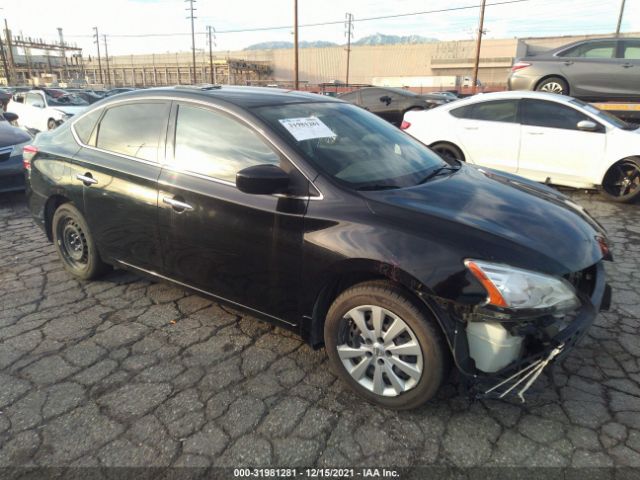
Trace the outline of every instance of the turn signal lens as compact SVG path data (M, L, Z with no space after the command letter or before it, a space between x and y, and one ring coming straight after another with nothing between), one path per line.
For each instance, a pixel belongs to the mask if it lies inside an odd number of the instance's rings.
M468 260L464 263L469 270L484 287L488 294L488 303L495 306L507 307L508 305L504 298L494 284L480 268L476 263L470 260Z

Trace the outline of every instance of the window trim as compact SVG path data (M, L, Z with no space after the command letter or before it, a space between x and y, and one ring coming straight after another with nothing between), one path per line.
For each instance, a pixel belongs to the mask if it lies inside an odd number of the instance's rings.
M297 164L269 140L254 123L223 106L211 103L206 101L175 96L148 96L132 100L127 98L114 100L97 108L105 109L121 103L132 103L140 101L159 100L171 103L171 107L167 125L167 130L164 134L164 151L161 161L153 162L119 153L103 150L97 147L84 144L80 139L75 130L75 123L94 110L90 108L74 118L70 126L70 130L77 144L85 148L150 165L155 166L172 171L189 175L218 183L232 186L237 189L236 185L232 183L206 176L182 170L172 169L166 162L166 151L169 141L169 129L173 127L175 131L175 119L173 103L191 103L222 111L247 124L256 132L299 172L318 193L318 195L298 196L282 194L274 194L273 197L306 200L325 200L322 192ZM104 110L99 119L104 115Z

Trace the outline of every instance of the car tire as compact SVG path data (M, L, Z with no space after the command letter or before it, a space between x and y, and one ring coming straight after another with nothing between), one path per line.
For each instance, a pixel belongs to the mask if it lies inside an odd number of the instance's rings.
M49 131L53 130L58 126L57 122L53 119L49 119L47 123L47 127Z
M548 93L553 93L563 95L569 95L569 87L567 82L563 79L559 77L549 77L540 82L536 87L535 91L540 91Z
M636 201L640 196L640 159L636 158L628 158L620 161L609 168L602 181L602 191L607 198L613 201L623 203L628 203Z
M74 276L83 280L88 280L96 278L106 272L109 268L101 259L88 226L81 212L70 203L64 203L53 214L52 225L53 242L65 269Z
M447 160L456 160L465 161L465 157L463 153L460 148L453 144L446 142L438 142L433 144L432 144L430 148L437 153L442 157Z
M439 389L449 370L450 356L441 330L435 319L415 302L400 288L386 281L373 281L355 285L340 294L329 309L324 326L324 341L330 364L334 372L357 393L372 403L391 409L401 410L416 408L431 399ZM374 318L379 318L377 330Z

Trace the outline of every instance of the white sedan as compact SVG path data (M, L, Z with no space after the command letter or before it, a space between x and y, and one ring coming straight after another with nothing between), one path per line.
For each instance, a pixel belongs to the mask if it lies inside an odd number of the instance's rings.
M457 158L471 163L517 174L536 181L579 188L599 188L614 201L628 202L640 196L640 129L592 106L571 97L539 92L512 91L476 95L429 110L406 112L401 128L443 156Z

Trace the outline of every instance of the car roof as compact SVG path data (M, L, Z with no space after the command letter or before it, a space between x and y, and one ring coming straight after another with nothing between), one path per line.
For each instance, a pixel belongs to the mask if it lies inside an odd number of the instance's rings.
M552 101L558 103L569 103L574 97L544 92L517 90L519 91L508 91L485 93L478 94L457 100L448 104L447 107L454 108L460 106L493 100L502 100L533 99Z
M124 93L117 96L117 100L141 98L152 96L163 96L175 98L220 100L244 108L249 108L270 105L278 105L296 103L321 102L342 102L331 97L310 93L292 90L260 87L228 86L183 86L151 88Z

